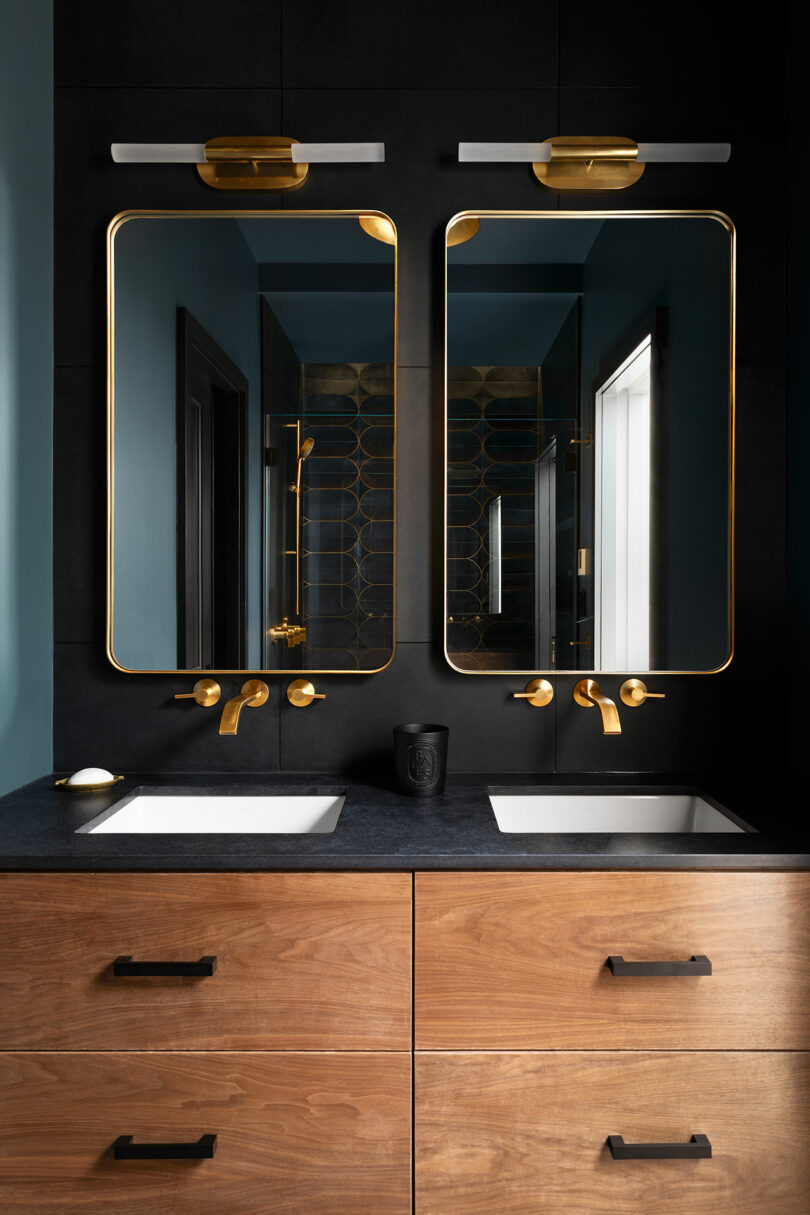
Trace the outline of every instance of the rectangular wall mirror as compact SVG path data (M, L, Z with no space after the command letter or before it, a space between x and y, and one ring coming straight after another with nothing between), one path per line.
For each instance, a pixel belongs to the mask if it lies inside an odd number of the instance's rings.
M464 673L617 672L713 672L729 664L733 648L734 250L734 225L719 212L630 212L462 213L448 224L446 262L445 648L449 664Z
M394 649L394 497L397 237L391 220L377 212L130 212L115 217L108 233L109 452L108 657L118 669L131 672L230 671L370 673L386 667Z

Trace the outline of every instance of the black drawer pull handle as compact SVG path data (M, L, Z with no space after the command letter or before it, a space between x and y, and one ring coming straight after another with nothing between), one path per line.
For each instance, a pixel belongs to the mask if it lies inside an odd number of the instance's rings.
M610 955L607 960L606 964L614 976L632 977L637 976L695 976L712 974L712 964L706 955L693 955L689 961L666 961L628 962L620 955Z
M693 1134L689 1142L685 1143L636 1143L626 1144L622 1135L609 1135L607 1141L613 1159L695 1159L712 1158L712 1147L706 1134Z
M131 955L121 955L113 962L113 972L115 977L148 977L152 976L169 977L211 977L217 969L217 957L212 955L202 957L196 962L135 961Z
M213 1157L216 1149L217 1134L204 1134L197 1142L134 1144L132 1135L120 1135L113 1144L115 1159L146 1160L191 1159L208 1159Z

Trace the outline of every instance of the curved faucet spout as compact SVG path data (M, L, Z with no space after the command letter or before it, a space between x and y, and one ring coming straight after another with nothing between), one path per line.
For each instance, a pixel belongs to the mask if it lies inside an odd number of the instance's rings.
M240 694L230 699L225 705L223 711L218 734L232 736L237 734L240 716L243 707L259 707L267 702L269 695L269 689L263 681L257 680L248 680L243 685Z
M573 693L575 702L584 707L598 706L601 714L603 733L607 735L616 735L621 734L621 726L617 707L614 701L603 694L597 682L592 679L583 679L576 684Z

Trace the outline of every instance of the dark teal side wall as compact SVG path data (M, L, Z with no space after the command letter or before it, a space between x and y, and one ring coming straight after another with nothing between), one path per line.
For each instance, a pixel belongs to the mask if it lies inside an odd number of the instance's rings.
M0 795L52 769L53 614L52 609L52 499L51 486L53 343L52 337L53 269L53 72L51 0L0 0Z

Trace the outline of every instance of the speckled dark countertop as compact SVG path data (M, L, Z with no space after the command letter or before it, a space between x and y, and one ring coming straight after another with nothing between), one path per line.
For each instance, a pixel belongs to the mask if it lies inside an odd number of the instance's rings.
M810 868L810 845L806 836L768 834L761 812L768 808L745 794L733 798L717 784L672 776L599 773L587 776L513 774L449 776L444 795L424 800L401 795L385 785L320 775L131 775L109 792L84 795L56 790L49 775L0 799L0 866L1 870L100 871L198 870L488 870L698 868L719 869ZM76 829L139 787L156 790L207 789L213 792L346 792L346 801L335 833L306 835L75 835ZM552 835L503 834L498 830L486 793L491 788L570 792L607 788L617 792L703 791L760 830L746 834Z

